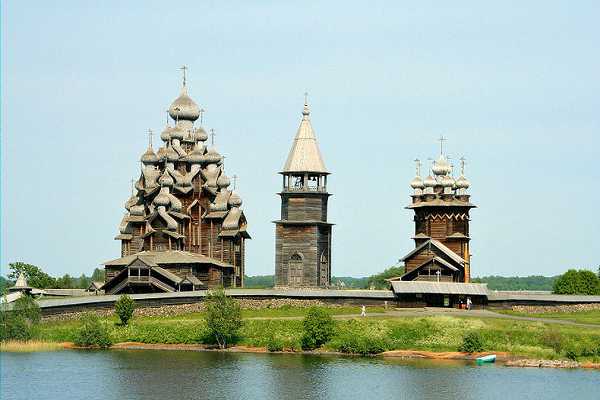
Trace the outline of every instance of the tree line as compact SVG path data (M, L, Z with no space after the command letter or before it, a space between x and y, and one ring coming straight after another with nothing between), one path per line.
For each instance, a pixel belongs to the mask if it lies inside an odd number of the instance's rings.
M583 269L579 270L571 269L561 275L548 277L536 275L521 277L487 276L472 278L473 283L487 283L489 289L496 290L520 290L551 291L558 294L600 294L600 266L597 273ZM68 274L58 277L52 277L37 266L21 262L9 263L9 272L6 279L0 275L0 293L4 293L8 287L12 286L22 271L31 287L42 289L54 288L65 289L86 289L92 281L104 281L104 270L96 267L90 277L83 274L79 277L73 277ZM380 273L365 277L332 277L331 282L333 287L343 289L389 289L388 279L404 275L404 266L391 266ZM274 276L270 275L244 276L244 283L246 288L272 288L274 284Z
M60 289L86 289L94 281L104 281L105 275L104 270L99 268L95 268L91 276L82 275L78 277L74 277L68 274L58 277L52 277L37 266L21 262L9 263L9 271L6 278L0 276L0 291L3 292L15 283L22 272L27 280L29 286L40 289L49 289L53 288Z

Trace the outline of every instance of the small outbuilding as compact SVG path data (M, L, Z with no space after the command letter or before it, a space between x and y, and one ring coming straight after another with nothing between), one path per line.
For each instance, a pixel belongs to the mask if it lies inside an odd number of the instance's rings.
M102 288L104 284L104 282L98 281L92 281L86 290L86 292L92 293L96 295L100 294L104 294L104 292Z
M488 296L487 284L444 282L410 281L390 280L392 290L396 298L399 307L423 307L427 306L436 307L446 307L461 308L466 306L468 297L471 301L473 306L479 308L483 307L487 304Z

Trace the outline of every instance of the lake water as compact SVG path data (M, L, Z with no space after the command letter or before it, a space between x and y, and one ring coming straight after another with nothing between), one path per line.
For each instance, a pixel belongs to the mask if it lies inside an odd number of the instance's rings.
M465 362L415 361L375 358L206 352L133 350L87 351L82 350L39 353L2 353L0 357L1 381L0 395L1 400L36 399L241 399L501 399L600 399L600 372L588 370L530 369L502 367L493 365L479 366Z

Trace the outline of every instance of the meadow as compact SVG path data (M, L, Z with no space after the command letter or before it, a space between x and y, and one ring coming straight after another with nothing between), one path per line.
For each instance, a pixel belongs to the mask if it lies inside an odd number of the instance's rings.
M476 332L481 338L484 351L503 352L522 357L545 359L574 359L600 362L600 329L526 321L519 321L496 318L468 318L445 316L411 317L393 317L384 315L364 318L351 317L335 320L335 333L332 339L323 346L322 350L356 354L375 354L390 350L410 350L439 352L458 351L467 333ZM214 339L208 335L203 313L190 313L181 315L164 317L136 317L126 326L119 325L116 317L103 317L102 321L107 325L113 343L134 342L157 344L214 344ZM235 341L236 345L288 351L301 351L301 340L303 328L301 316L307 311L302 308L286 307L279 309L243 310L244 323ZM49 342L73 342L82 323L78 320L48 322L42 321L35 336L37 340ZM356 314L356 307L328 309L331 314L341 315ZM368 313L384 312L383 308L371 308Z

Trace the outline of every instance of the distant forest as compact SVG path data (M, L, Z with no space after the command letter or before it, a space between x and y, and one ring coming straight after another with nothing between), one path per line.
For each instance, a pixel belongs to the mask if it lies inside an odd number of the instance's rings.
M542 276L512 277L491 276L473 278L473 283L487 283L489 289L496 290L521 290L552 291L554 282L559 276L548 277ZM332 277L332 284L338 288L343 281L343 287L349 289L366 289L370 287L381 289L385 288L386 284L382 275L386 277L398 276L402 271L399 267L396 271L393 267L386 271L392 270L388 273L383 273L361 278L349 277ZM245 276L245 288L271 288L274 284L274 275L262 275L260 276Z
M558 276L547 277L543 276L511 277L495 276L487 276L485 277L473 278L471 282L478 283L487 283L489 289L496 290L505 290L510 291L523 290L546 291L552 291L554 283Z
M0 275L0 293L4 292L7 288L13 285L20 270L26 271L31 285L40 288L86 288L92 280L104 281L103 270L97 268L90 278L82 274L80 278L72 277L67 274L62 277L56 278L51 277L35 266L23 263L11 263L8 279ZM474 277L472 281L476 283L487 283L490 290L529 290L552 291L554 283L559 276L546 277L542 276L512 277L494 276ZM335 288L358 289L384 289L388 287L386 279L403 275L403 267L393 266L380 273L367 277L332 277L331 283ZM272 288L274 284L274 275L258 275L256 276L245 276L245 288Z

